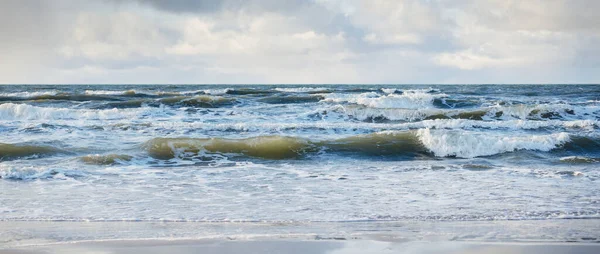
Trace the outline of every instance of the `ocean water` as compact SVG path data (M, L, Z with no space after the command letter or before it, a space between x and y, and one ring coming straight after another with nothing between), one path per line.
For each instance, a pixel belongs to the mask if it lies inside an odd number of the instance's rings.
M325 85L303 86L275 85L135 85L15 85L0 87L0 221L158 221L217 222L356 222L415 221L430 222L581 219L594 220L600 219L600 85L456 85L434 86L381 85Z

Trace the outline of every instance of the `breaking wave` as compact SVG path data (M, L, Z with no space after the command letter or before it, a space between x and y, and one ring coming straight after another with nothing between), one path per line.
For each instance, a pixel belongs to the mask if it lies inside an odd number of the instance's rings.
M274 136L264 136L239 140L218 138L155 138L145 143L144 147L151 156L158 159L169 159L177 157L182 157L201 154L201 152L226 153L236 153L256 157L271 159L290 159L297 158L302 155L304 151L311 148L311 144L306 140L298 138Z
M319 96L274 96L272 97L267 97L259 99L258 101L270 104L285 104L300 103L317 102L323 99L325 97Z
M146 142L143 146L150 156L159 159L168 159L180 157L188 157L206 153L229 153L269 159L298 159L310 153L324 152L333 153L355 153L372 156L403 156L414 157L425 156L471 158L524 150L540 151L544 152L563 147L567 144L576 145L581 141L577 139L573 139L566 133L539 135L508 136L501 134L495 134L461 131L420 129L415 131L387 131L330 140L315 141L303 138L283 136L261 136L243 139L207 138L156 138Z
M133 157L129 155L121 154L110 154L102 155L97 154L93 155L88 155L80 157L81 161L87 164L98 165L111 165L116 164L122 162L129 161L134 158Z
M69 170L49 167L39 166L30 166L10 165L0 164L0 179L15 180L29 180L48 179L53 178L60 179L73 178L78 177L85 176L84 172L76 170Z
M129 118L136 117L141 111L122 109L107 109L103 110L81 109L55 108L34 106L25 104L3 103L5 104L0 104L0 120L40 120L63 119L74 119L78 120L85 119L95 119L104 120Z
M62 150L48 146L42 146L22 144L10 144L0 143L0 161L2 161L20 158L29 157L33 157L38 158L36 157L46 156L50 154L58 153Z
M233 105L237 101L233 98L228 98L216 96L211 96L204 95L200 96L180 96L165 98L158 101L162 104L169 105L177 105L189 107L214 108L224 106Z
M282 92L291 93L328 93L332 91L328 88L324 87L297 87L295 88L275 88L274 90Z
M392 93L383 95L376 92L371 92L356 94L340 94L334 93L325 95L325 97L322 101L326 102L343 103L349 103L363 105L372 108L392 108L413 109L432 108L434 107L433 103L435 99L440 98L447 97L447 94L437 93L439 94L430 93L429 90L409 90L401 92L403 93L401 94Z
M520 150L549 151L564 145L571 140L569 134L565 133L561 133L545 135L535 135L509 136L486 133L463 131L455 131L439 130L433 131L429 129L419 129L416 134L427 149L437 156L442 157L451 157L470 158L483 156L487 156Z
M41 92L20 92L4 93L0 93L0 98L10 99L11 98L31 98L35 97L40 96L57 95L58 91L45 91Z
M394 121L415 121L439 119L460 119L483 120L508 120L512 119L535 120L576 119L586 118L584 117L597 114L600 108L593 106L576 106L561 104L555 104L553 105L528 105L500 106L460 109L447 109L422 107L414 109L406 108L378 108L356 105L341 105L333 106L330 110L335 112L342 113L361 121L371 122Z

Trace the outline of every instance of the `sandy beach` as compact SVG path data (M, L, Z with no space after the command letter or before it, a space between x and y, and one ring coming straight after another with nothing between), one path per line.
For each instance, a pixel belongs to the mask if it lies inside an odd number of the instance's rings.
M35 222L28 221L0 222L0 253L184 253L404 253L600 253L597 220L547 220L545 221L419 222L377 222L317 223L206 223L182 222Z
M389 242L369 240L260 240L252 241L220 240L126 240L124 241L96 241L73 243L66 243L28 247L4 250L0 250L0 253L15 254L69 253L111 253L115 254L128 253L178 253L182 254L193 253L303 253L329 253L333 254L370 253L376 254L383 253L413 253L417 254L440 253L484 253L488 254L525 253L555 254L562 253L600 253L600 245L596 244L566 243L508 243L434 242Z

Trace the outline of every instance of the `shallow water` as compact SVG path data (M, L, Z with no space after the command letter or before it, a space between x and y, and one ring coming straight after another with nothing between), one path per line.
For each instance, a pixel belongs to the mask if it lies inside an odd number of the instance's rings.
M0 86L0 221L64 220L87 221L264 221L268 222L419 221L595 219L600 218L600 187L599 183L600 137L598 130L600 115L600 86L587 85L465 86L355 86L344 85L292 86L125 86Z

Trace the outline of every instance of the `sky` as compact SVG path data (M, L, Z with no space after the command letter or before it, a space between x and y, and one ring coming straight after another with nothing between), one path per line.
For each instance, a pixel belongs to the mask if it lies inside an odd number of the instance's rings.
M344 0L170 0L1 0L0 5L0 84L46 83L61 84L323 84L329 83L376 84L403 84L600 83L600 1L594 0Z

